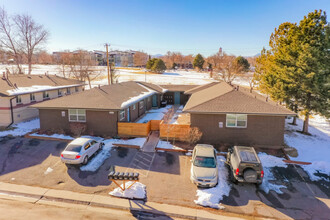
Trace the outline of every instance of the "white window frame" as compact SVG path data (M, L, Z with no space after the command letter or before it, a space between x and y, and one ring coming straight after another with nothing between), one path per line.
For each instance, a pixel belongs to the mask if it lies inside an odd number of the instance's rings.
M68 112L68 117L70 122L86 122L86 110L84 109L69 109ZM70 115L71 116L76 116L76 119L71 119ZM80 117L83 116L84 116L84 119L83 120L79 119L79 115ZM79 113L79 111L83 111L85 113Z
M139 108L142 109L144 108L144 101L143 100L139 102Z
M49 99L50 98L49 93L48 91L43 91L43 99Z
M58 91L58 97L61 97L62 95L62 90L60 89L58 89L57 93Z
M71 89L70 88L66 88L66 94L71 94Z
M21 95L17 95L16 98L16 104L22 104L22 99Z
M32 102L36 101L35 97L35 93L30 93L30 102ZM33 98L33 99L32 100L32 98Z
M121 110L120 113L120 121L124 120L126 115L126 114L125 110Z
M136 108L136 104L133 104L132 106L132 110L135 110Z
M247 128L247 114L226 114L226 127L231 128ZM228 117L229 115L234 116L235 116L235 125L228 125L228 121L233 119L228 119ZM245 126L238 126L238 121L245 121ZM245 116L246 119L244 120L238 120L238 116Z

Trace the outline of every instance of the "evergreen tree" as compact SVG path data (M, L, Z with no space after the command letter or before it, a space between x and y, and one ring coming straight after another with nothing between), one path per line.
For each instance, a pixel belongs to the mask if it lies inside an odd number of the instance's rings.
M163 60L162 59L154 58L149 60L148 61L146 65L146 67L149 71L158 72L156 73L161 73L165 71L166 70L166 66Z
M250 68L250 65L247 59L241 56L238 56L236 59L237 65L241 66L243 71L244 72L248 72Z
M163 60L161 59L156 59L151 69L153 71L157 73L162 73L166 70L166 66Z
M330 115L329 89L330 73L329 27L326 18L326 14L320 10L310 13L301 20L299 24L286 22L280 25L270 37L270 50L263 50L260 57L257 59L255 79L259 82L259 89L268 94L274 99L287 104L290 108L296 112L301 112L305 117L303 129L303 133L308 133L308 127L309 117L312 112L318 113L328 118Z
M202 55L201 54L197 54L193 62L193 66L194 68L198 68L200 70L202 69L205 61Z

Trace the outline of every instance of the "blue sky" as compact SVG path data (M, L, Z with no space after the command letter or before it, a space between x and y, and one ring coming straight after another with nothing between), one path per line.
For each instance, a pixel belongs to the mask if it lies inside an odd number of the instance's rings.
M111 49L124 49L142 50L151 54L164 54L168 51L180 51L184 54L195 54L200 53L207 56L216 52L221 46L226 52L237 55L250 56L259 53L263 47L268 45L270 34L283 22L297 22L310 12L316 9L320 9L330 12L330 0L302 0L242 1L234 0L223 1L169 0L165 1L157 0L119 0L115 1L103 0L0 0L0 5L4 6L9 13L28 13L39 23L43 24L51 33L47 49L51 51L55 51L68 49L73 50L78 48L90 50L97 49L105 50L103 44L107 42L111 44Z

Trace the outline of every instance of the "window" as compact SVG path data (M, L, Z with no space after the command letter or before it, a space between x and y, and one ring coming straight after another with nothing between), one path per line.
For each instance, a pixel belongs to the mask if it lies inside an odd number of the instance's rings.
M135 104L132 106L132 110L135 110L136 108L136 104Z
M91 146L95 145L97 142L93 140L91 142Z
M78 92L79 91L78 87L75 87L75 92Z
M31 102L35 101L35 94L34 93L30 93L30 100Z
M90 149L91 144L90 146L90 142L89 144L88 142L84 148L86 151L89 147Z
M125 119L125 110L121 110L120 113L120 121Z
M48 91L44 91L43 94L43 99L48 99L49 98L49 94Z
M140 109L143 109L144 103L144 101L140 101L139 103Z
M226 127L230 127L245 128L247 127L247 115L245 114L227 114L226 117Z
M61 95L62 97L62 92L59 88L58 93L59 98Z
M67 94L70 94L70 88L67 88L66 91Z
M16 104L22 104L22 100L20 95L16 96Z
M86 122L86 110L82 109L69 109L69 121L74 122Z

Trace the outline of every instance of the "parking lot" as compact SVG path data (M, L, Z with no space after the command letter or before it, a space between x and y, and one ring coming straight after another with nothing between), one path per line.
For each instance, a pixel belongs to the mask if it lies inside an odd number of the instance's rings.
M197 187L190 182L190 157L181 153L169 152L146 153L130 148L113 148L110 156L96 172L81 171L79 166L63 164L60 160L60 153L67 146L65 142L20 138L1 138L0 143L0 181L12 183L68 190L80 192L106 195L117 186L106 179L110 169L123 172L130 171L140 172L140 181L147 186L147 197L148 201L202 208L194 203ZM278 194L272 190L267 194L252 184L242 184L232 185L230 194L223 199L222 203L227 211L258 216L283 218L306 219L314 218L319 219L327 219L330 214L329 209L329 199L330 195L329 182L324 180L316 182L311 181L305 171L298 166L290 165L286 168L275 167L272 171L278 184L284 185L288 188L282 189L283 194Z

